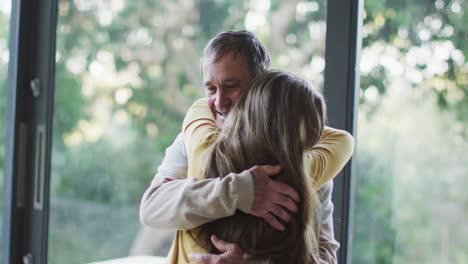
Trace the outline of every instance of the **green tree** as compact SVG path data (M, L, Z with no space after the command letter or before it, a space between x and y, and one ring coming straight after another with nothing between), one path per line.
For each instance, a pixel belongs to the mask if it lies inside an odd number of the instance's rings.
M354 219L355 224L353 242L353 262L360 263L464 263L468 257L459 246L468 243L456 230L464 228L462 223L445 228L449 222L432 213L437 210L455 218L467 213L467 197L457 190L457 185L466 182L462 176L468 172L463 160L451 165L451 160L458 160L458 151L466 146L468 113L467 88L467 50L465 43L468 22L463 14L465 1L365 1L363 33L363 44L361 56L361 80L360 115L358 129L356 203ZM421 109L425 109L425 117L417 114ZM457 214L446 208L460 208ZM453 243L446 241L447 234L450 238ZM448 174L453 180L445 181ZM414 150L418 146L427 150ZM449 244L447 250L441 243ZM446 230L443 236L438 230ZM438 128L442 123L446 129Z

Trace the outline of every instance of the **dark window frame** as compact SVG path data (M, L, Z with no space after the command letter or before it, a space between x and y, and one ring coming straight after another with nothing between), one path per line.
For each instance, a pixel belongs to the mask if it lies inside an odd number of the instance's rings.
M33 263L47 263L47 246L49 206L49 187L54 84L55 78L55 52L57 9L58 0L40 0L36 1L16 0L12 2L10 21L9 57L8 77L6 91L7 97L6 116L4 192L3 239L3 250L2 263L27 263L28 258Z
M324 94L326 98L329 124L334 127L348 131L354 136L356 135L356 120L358 103L359 79L359 57L361 45L361 35L363 0L340 1L336 0L327 0L327 19L325 65ZM334 224L335 238L341 244L338 253L338 263L351 263L352 251L352 215L354 204L354 162L354 157L334 179L334 188L332 196L334 207Z

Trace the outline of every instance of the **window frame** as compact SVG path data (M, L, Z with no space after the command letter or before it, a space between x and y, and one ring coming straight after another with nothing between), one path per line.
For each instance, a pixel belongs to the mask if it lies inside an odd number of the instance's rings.
M51 142L53 112L55 73L55 54L58 0L38 0L34 1L12 0L9 41L9 60L6 98L7 104L5 124L6 129L5 144L3 227L2 233L3 263L24 263L30 256L33 263L47 263ZM342 1L334 0L327 0L327 19L324 86L324 92L328 106L328 121L334 127L346 130L355 135L359 79L358 72L363 1L359 0ZM341 245L338 255L338 263L351 263L352 216L354 187L353 172L353 158L334 181L334 190L333 194L335 238ZM39 81L39 94L35 95L31 86L32 82L36 77ZM39 185L35 182L38 175L43 177ZM40 197L40 203L35 202L34 197ZM43 138L40 144L38 138ZM36 146L43 146L39 150Z
M34 1L18 0L11 3L8 77L6 91L7 96L6 115L4 192L3 239L3 263L39 263L47 263L47 247L49 204L49 191L52 121L53 113L53 96L55 76L55 50L57 11L58 0L42 0Z
M327 104L328 123L333 127L345 130L355 136L358 105L359 77L359 58L361 46L361 36L363 1L359 0L340 1L336 0L328 0L327 7L327 19L324 86L324 94ZM334 180L334 190L332 194L332 199L334 206L334 214L333 212L335 239L341 244L337 256L337 263L351 263L352 253L352 216L354 205L355 175L354 170L354 159L353 157Z

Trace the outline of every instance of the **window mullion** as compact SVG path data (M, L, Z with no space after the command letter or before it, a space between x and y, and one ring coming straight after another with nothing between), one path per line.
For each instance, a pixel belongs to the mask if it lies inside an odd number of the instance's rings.
M326 50L325 57L326 63L324 85L324 92L327 103L328 120L331 126L348 131L353 135L355 134L359 82L358 69L358 60L360 48L360 30L362 22L361 13L363 1L357 0L344 1L328 0L327 5L327 19ZM334 189L332 197L334 205L334 222L335 238L341 245L338 254L338 263L351 263L351 221L353 185L352 171L354 158L350 161L334 180Z
M47 1L12 1L9 72L8 76L7 95L5 172L4 215L3 235L4 247L3 263L21 263L29 257L34 263L46 263L47 255L48 214L49 195L50 155L52 124L52 115L55 62L55 34L57 10L57 1Z

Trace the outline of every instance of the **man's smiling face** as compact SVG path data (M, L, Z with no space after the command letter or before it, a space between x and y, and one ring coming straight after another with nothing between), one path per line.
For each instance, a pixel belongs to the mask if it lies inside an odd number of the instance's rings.
M218 126L222 125L226 116L229 112L231 108L237 101L249 88L255 76L249 71L248 65L243 56L239 55L237 56L233 53L227 53L216 61L214 55L207 56L202 65L205 95L208 100L209 105L216 117L216 122Z

